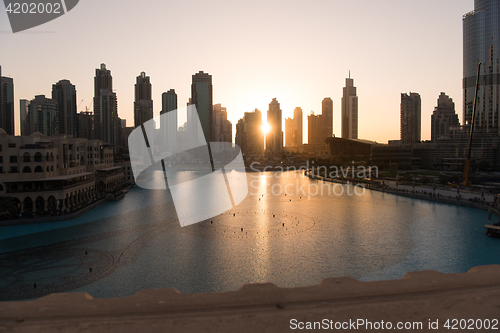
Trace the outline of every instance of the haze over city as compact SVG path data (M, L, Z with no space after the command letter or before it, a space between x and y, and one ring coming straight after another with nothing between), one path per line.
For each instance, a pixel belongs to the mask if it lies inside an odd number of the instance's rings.
M161 108L161 93L173 88L178 93L179 107L186 104L190 95L191 75L201 70L213 75L214 103L220 103L227 108L229 120L235 125L244 112L257 108L265 114L272 99L277 98L283 111L283 118L292 117L294 108L301 107L304 112L304 123L309 112L321 113L321 102L325 96L334 100L334 135L341 136L340 117L342 89L350 71L359 95L359 138L384 142L399 138L400 92L418 92L422 99L422 140L430 140L430 118L440 92L444 92L454 100L457 114L462 122L462 15L472 10L474 5L472 0L409 3L397 1L316 1L305 6L303 2L293 1L253 2L247 5L226 1L209 2L195 1L173 3L153 1L138 2L128 1L113 2L88 0L79 4L78 8L59 19L22 33L12 34L5 11L0 12L0 61L4 76L14 77L15 100L30 99L39 94L50 96L51 85L62 79L69 79L77 87L79 110L92 109L94 71L103 62L112 71L114 87L117 94L119 117L127 119L127 126L133 126L134 79L143 71L150 77L153 86L154 116L158 115ZM15 102L16 132L19 136L19 104ZM307 142L307 126L304 126L304 142Z

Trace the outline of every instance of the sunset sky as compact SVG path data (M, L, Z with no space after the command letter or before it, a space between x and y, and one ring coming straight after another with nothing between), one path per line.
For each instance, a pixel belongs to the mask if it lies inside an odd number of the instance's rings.
M327 97L334 99L334 134L341 136L340 119L342 89L350 69L359 97L359 138L383 142L400 138L399 113L401 92L419 92L422 99L422 140L430 139L430 118L440 92L445 92L455 101L456 111L462 121L462 15L473 9L473 0L408 1L404 0L315 0L306 2L293 0L216 1L188 0L184 1L130 0L81 0L77 7L58 19L25 32L12 34L4 7L0 7L0 63L3 75L14 78L16 131L19 132L19 99L33 99L36 94L51 95L52 84L62 79L69 79L77 87L79 112L92 105L94 72L102 62L112 71L114 88L117 92L119 117L127 119L127 126L133 126L133 106L135 78L143 71L150 76L153 87L155 117L161 111L161 92L176 89L180 107L186 105L190 95L191 75L201 70L213 75L213 102L227 107L228 115L234 126L243 113L258 108L265 114L272 99L276 97L283 111L283 118L292 117L294 108L298 106L304 110L304 140L308 141L306 116L312 111L320 114L322 98Z

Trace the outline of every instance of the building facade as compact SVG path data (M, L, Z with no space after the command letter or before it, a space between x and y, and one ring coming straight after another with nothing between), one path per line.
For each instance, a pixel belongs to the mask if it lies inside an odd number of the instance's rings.
M406 92L401 94L400 114L400 134L401 140L403 144L415 144L421 142L421 103L420 94L411 92L409 96Z
M190 103L195 104L204 134L207 142L213 141L212 140L213 108L213 95L212 76L209 74L201 71L192 76L191 95Z
M353 79L350 78L350 72L349 74L349 78L346 78L346 84L343 89L342 106L342 113L341 117L342 121L342 138L347 139L358 139L358 104L357 89L354 85Z
M478 63L482 63L480 75L476 117L475 122L475 132L480 133L489 133L500 134L500 109L499 105L500 91L500 15L500 2L496 0L474 0L474 10L463 16L463 117L464 125L470 124L472 118Z
M123 167L113 167L113 155L111 146L103 145L99 140L87 140L63 135L45 136L39 133L35 133L29 136L8 136L3 129L0 133L0 172L2 176L0 182L0 196L13 198L18 204L19 211L23 213L43 212L74 208L85 203L100 192L110 191L124 184Z

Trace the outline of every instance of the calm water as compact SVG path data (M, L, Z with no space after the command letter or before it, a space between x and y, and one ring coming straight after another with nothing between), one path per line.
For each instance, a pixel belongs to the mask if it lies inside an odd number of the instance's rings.
M283 287L313 285L328 277L349 276L364 280L397 279L409 271L432 269L448 273L464 272L477 265L500 264L500 240L485 236L484 225L487 221L487 212L479 210L400 197L384 193L367 191L362 195L353 195L353 186L334 186L306 178L295 171L283 174L249 173L250 193L245 201L232 210L208 220L185 228L179 226L172 201L167 191L133 188L122 201L106 203L76 219L64 222L0 228L0 300L25 299L39 297L53 292L84 291L95 297L117 297L131 295L142 289L173 287L184 293L236 290L244 283L271 282ZM287 196L282 192L287 184Z

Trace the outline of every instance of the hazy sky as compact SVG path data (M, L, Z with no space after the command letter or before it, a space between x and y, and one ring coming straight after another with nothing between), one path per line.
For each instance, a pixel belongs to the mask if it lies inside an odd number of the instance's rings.
M69 79L77 87L79 111L92 104L94 71L103 62L112 71L114 88L117 92L119 117L127 119L127 126L133 126L133 106L135 78L143 71L150 76L153 87L155 117L161 111L161 93L172 88L177 91L180 107L186 104L190 95L191 75L201 70L213 75L214 104L219 103L227 107L228 115L234 126L243 113L258 108L265 114L272 99L276 97L280 103L284 117L292 117L294 107L301 106L304 112L304 140L307 141L307 113L321 113L321 101L325 96L334 99L334 134L341 136L340 117L342 89L349 70L358 89L359 103L359 138L386 142L400 137L400 92L419 92L422 98L422 140L430 139L430 118L440 92L446 92L455 102L457 112L462 120L462 15L473 9L473 0L375 0L313 0L308 2L292 0L215 1L187 0L182 1L134 0L81 0L77 7L58 19L22 33L12 34L4 7L0 7L0 63L3 75L14 78L16 106L16 131L19 131L19 99L33 99L36 94L51 95L51 85L61 79Z

